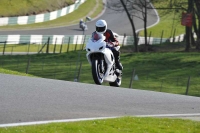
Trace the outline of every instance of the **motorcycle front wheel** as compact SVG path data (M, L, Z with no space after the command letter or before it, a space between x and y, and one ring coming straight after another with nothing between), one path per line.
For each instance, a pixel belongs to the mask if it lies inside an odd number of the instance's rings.
M103 79L104 73L100 71L101 64L99 60L98 59L94 59L93 61L92 59L92 71L93 79L96 84L101 85L103 83Z

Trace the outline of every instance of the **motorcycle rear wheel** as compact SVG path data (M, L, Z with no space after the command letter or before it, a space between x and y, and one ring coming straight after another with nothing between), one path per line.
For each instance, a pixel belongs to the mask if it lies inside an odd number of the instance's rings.
M101 72L100 69L101 64L99 60L98 59L94 59L93 61L92 59L92 71L93 79L96 84L101 85L103 82L103 77L104 73Z

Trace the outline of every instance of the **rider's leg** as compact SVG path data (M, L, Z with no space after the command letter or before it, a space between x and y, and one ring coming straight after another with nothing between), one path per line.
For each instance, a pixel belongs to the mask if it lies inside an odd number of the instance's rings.
M115 49L112 49L112 51L114 55L116 66L119 70L123 70L123 67L121 63L120 62L120 51Z

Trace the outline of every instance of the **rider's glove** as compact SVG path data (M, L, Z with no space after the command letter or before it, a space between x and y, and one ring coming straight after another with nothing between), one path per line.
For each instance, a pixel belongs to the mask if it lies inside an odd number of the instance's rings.
M111 48L114 47L114 44L110 42L107 42L107 46Z

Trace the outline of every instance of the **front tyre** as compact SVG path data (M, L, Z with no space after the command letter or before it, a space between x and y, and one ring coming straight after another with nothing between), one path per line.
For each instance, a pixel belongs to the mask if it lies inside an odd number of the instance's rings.
M99 60L98 59L94 59L93 61L92 59L92 71L93 79L96 84L101 85L103 83L103 79L104 73L103 74L100 70L101 64Z

